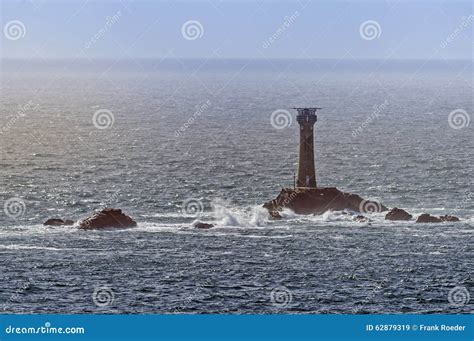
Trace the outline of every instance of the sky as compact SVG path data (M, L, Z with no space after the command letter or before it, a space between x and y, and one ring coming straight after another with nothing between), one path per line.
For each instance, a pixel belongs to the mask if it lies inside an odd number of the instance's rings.
M376 59L472 59L473 37L473 1L411 1L403 0L383 1L224 1L220 0L196 1L94 1L2 0L0 17L2 29L0 54L2 58L123 58L160 58L169 57L192 58L297 58Z

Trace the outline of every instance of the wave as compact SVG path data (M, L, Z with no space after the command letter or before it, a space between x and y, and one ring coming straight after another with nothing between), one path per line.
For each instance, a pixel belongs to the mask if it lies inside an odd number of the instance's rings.
M261 206L236 207L224 199L217 199L211 202L212 211L208 212L206 216L201 216L190 225L196 222L202 222L211 223L218 227L260 228L270 226L273 228L290 228L295 225L345 225L358 226L384 222L385 213L379 213L367 215L370 221L364 222L354 221L355 213L346 211L328 211L321 215L300 215L287 208L280 212L282 220L271 220L268 211Z
M269 218L269 213L265 208L258 206L243 209L234 207L230 209L228 203L221 199L216 199L211 204L212 210L212 214L218 226L241 227L262 227L268 224Z
M158 213L146 214L140 214L140 217L147 218L192 218L196 216L192 214L187 214L180 212L156 212Z
M470 217L472 218L469 218L465 220L466 224L471 225L469 226L474 227L474 217Z
M76 225L60 226L45 226L42 224L37 224L27 225L21 224L23 225L3 225L3 228L0 228L0 236L4 234L8 234L9 235L13 234L24 235L42 235L46 233L56 233L61 234L66 233L70 233L78 230Z
M358 221L354 218L360 213L345 211L328 211L320 215L299 215L286 208L281 212L282 220L272 220L267 210L261 206L237 206L223 199L217 199L211 202L211 210L204 212L197 217L192 215L184 215L180 212L161 212L137 215L138 228L117 230L120 233L128 233L132 231L164 232L187 233L194 230L193 223L197 221L213 224L215 229L228 228L234 228L259 229L263 228L282 229L321 227L385 227L389 228L398 227L413 229L422 229L428 226L443 226L447 224L416 224L414 219L410 221L385 221L386 212L363 214L369 220L365 221ZM0 235L28 235L83 232L75 226L45 227L39 224L27 225L7 226L0 230ZM474 224L474 217L461 218L461 222L448 224L457 227L454 231L472 233ZM441 210L443 208L419 209L413 208L407 210L417 217L417 211L427 212Z
M56 248L52 247L38 246L29 245L15 244L11 244L9 245L0 245L0 249L11 250L38 250L57 251L62 251L65 249Z

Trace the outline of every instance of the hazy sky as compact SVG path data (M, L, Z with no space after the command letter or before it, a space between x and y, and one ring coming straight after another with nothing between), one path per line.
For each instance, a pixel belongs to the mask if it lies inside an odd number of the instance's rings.
M473 35L472 1L347 1L201 1L160 2L156 1L52 1L40 0L8 1L2 0L1 15L2 32L1 41L1 56L5 58L61 58L74 57L107 58L168 57L193 58L197 57L256 58L358 58L472 59ZM189 31L183 30L183 24L190 21Z

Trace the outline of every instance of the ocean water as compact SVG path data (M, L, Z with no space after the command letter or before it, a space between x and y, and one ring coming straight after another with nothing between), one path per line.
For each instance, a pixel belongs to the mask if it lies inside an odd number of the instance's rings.
M0 109L0 274L0 307L6 313L469 313L474 308L474 194L474 123L474 119L472 61L339 62L334 60L295 61L209 60L61 61L7 60L2 62ZM351 216L332 211L320 216L299 216L285 210L283 221L270 221L260 205L276 196L282 187L292 187L297 158L298 129L292 107L322 106L315 128L315 154L318 186L331 186L417 214L455 214L463 219L459 223L427 224L385 221L382 213L367 214L371 222L354 222ZM105 206L121 208L138 222L138 228L109 231L81 231L74 227L42 227L42 222L51 217L80 219ZM206 231L191 228L195 220L214 223L215 227Z

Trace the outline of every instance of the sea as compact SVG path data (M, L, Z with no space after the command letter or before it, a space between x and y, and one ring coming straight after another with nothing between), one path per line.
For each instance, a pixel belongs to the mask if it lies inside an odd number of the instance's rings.
M324 60L162 59L45 60L39 59L1 60L0 136L0 309L3 313L182 314L265 314L472 313L474 306L474 143L473 60ZM369 221L355 222L350 212L330 212L317 216L302 216L285 209L280 220L270 220L262 204L276 197L282 188L293 187L298 155L299 130L293 107L320 107L315 128L315 162L318 187L334 187L414 214L414 220L403 222L387 221L379 210L365 214ZM74 226L48 227L42 223L49 218L83 219L105 207L119 208L138 222L137 228L83 231ZM419 224L414 221L420 213L459 216L461 222ZM214 224L210 229L194 229L196 221Z

